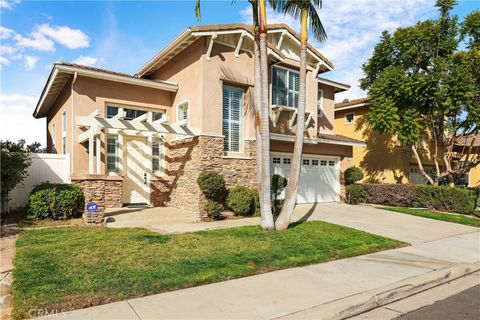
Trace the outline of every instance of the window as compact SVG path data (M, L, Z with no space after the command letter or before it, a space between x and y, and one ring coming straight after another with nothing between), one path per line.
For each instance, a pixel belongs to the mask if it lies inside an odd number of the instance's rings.
M56 140L57 136L56 131L56 125L54 122L52 125L52 135L51 133L52 139L52 152L55 153L56 153Z
M117 172L118 170L118 135L109 134L107 138L107 172Z
M353 124L354 122L354 113L349 113L345 115L345 123L348 124Z
M241 145L241 123L243 99L243 90L225 86L223 89L223 124L224 146L225 151L239 152Z
M326 166L327 165L327 161L325 160L321 160L320 163L321 166Z
M276 67L272 67L272 104L292 107L296 108L298 107L299 87L299 73L293 70Z
M65 154L66 154L67 145L66 134L66 123L67 121L66 116L66 112L65 110L62 114L62 153Z
M334 160L330 160L329 162L329 166L334 166L335 165L335 161Z
M275 164L279 164L282 162L280 161L281 159L277 157L273 157L273 163Z
M188 124L188 117L189 101L185 101L177 105L177 122L180 124L184 125Z
M148 112L142 110L125 108L124 110L125 114L125 120L132 120Z
M323 115L323 90L318 90L317 93L317 107L318 117L322 117Z
M319 161L317 160L312 160L312 165L317 166L319 165Z
M119 109L118 107L108 106L107 107L107 118L112 118L118 114Z
M164 118L165 114L165 112L153 112L152 117L153 119L151 120L156 121Z
M161 160L161 141L157 139L152 141L152 171L156 172L160 172L162 171Z
M308 159L303 159L302 163L303 161L303 165L309 165L310 164L310 160Z
M291 163L291 159L289 158L283 158L283 163L286 164L290 164Z

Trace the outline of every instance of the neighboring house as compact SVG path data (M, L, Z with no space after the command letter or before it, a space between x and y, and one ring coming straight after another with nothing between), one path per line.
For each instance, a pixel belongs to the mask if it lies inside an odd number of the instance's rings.
M34 112L35 118L46 118L48 151L71 154L72 181L84 187L87 200L96 200L104 207L117 207L131 203L146 203L155 206L169 205L199 212L203 197L195 181L202 170L215 170L223 174L228 186L241 185L256 187L254 112L252 103L254 69L253 38L250 27L242 24L229 24L194 27L188 28L157 54L133 76L101 69L60 62L55 64ZM352 146L365 147L364 142L337 134L334 125L334 94L350 87L318 76L333 69L332 63L310 45L308 51L306 125L304 155L298 195L298 203L341 201L343 196L343 177L341 173L348 165L347 159L352 158ZM270 25L268 37L268 49L271 121L271 155L272 171L288 177L293 149L299 86L299 38L287 25Z
M367 97L335 104L335 127L336 133L366 142L367 148L353 147L353 155L350 164L361 168L365 175L363 182L384 183L403 183L426 184L427 180L421 175L411 149L404 146L397 140L395 135L389 134L380 134L374 131L367 123L366 117L371 105L371 99ZM425 170L428 174L434 177L436 172L432 156L434 152L434 146L433 139L426 134L417 145L418 152ZM456 183L463 185L476 186L480 185L480 169L478 165ZM479 152L480 138L475 143L475 152Z

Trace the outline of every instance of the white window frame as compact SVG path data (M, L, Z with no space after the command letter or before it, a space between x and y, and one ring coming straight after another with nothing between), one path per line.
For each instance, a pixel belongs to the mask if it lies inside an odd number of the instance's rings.
M270 105L273 105L273 93L274 89L273 84L273 69L276 68L283 69L287 71L288 72L294 72L298 74L300 78L300 74L299 71L291 68L289 68L282 66L276 65L272 65L271 68L270 72L271 78L271 90ZM289 96L289 89L287 86L287 97L286 95L287 105L285 105L285 107L289 107L297 109L298 107L288 106ZM287 73L287 85L288 83L289 73L288 75ZM298 90L298 95L300 95L299 92Z
M107 134L106 145L106 157L105 162L106 168L106 172L110 174L114 174L119 172L119 135L117 134ZM115 152L113 153L108 152L108 140L115 135L116 144L115 142ZM110 170L108 166L109 162L108 161L108 157L110 156L114 156L115 158L115 170Z
M225 148L224 147L224 152L228 154L229 153L239 153L243 152L244 148L243 137L243 127L244 121L243 117L245 92L242 88L233 86L225 85L223 85L222 88L222 135L223 133L223 122L225 121L223 118L223 89L225 88L229 88L234 90L241 91L242 93L239 114L240 112L239 119L239 150L237 151L225 150Z
M176 120L177 120L176 124L181 125L188 125L190 117L190 104L189 99L185 99L176 104ZM184 119L180 120L180 106L184 105L185 103L187 106L187 119Z
M105 102L105 118L109 118L108 117L107 113L108 107L118 108L118 113L124 112L125 109L133 109L139 111L143 111L147 113L147 114L151 113L151 119L153 122L153 113L162 113L164 114L163 119L165 122L167 119L167 111L166 109L162 109L150 108L141 106L133 105L126 105L113 102Z
M323 117L324 115L324 96L324 92L322 89L318 89L317 92L317 113L318 117Z
M56 129L56 124L54 121L52 124L52 142L52 153L57 153L56 148L56 140L57 136Z
M151 165L152 172L156 174L163 174L164 172L163 155L163 151L164 145L162 139L157 138L153 138L151 146L152 146L151 151L152 160ZM158 163L159 165L158 170L154 170L153 163L154 159L158 159ZM154 155L153 149L154 149L155 144L158 144L158 155Z
M65 154L67 153L67 141L66 137L67 133L67 127L66 129L67 123L67 111L65 108L61 115L62 131L62 153Z
M345 124L350 125L355 123L355 113L353 112L348 112L350 113L345 113ZM348 122L347 120L347 116L349 115L353 115L353 118L351 122Z

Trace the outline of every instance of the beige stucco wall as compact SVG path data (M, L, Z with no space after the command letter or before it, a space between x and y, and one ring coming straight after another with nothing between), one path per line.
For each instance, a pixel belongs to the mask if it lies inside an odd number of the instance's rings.
M128 106L149 111L162 110L166 111L167 117L171 117L173 112L171 106L171 93L156 89L91 78L83 77L79 76L74 84L74 114L77 116L88 116L98 108L102 117L106 117L106 105L110 103L122 106ZM88 174L88 149L83 145L78 143L78 135L84 131L75 125L73 137L74 141L72 174L76 176ZM101 134L101 171L105 174L105 134Z
M67 153L71 153L71 119L72 115L71 110L71 80L66 83L66 84L59 95L57 99L48 113L46 118L47 126L47 149L49 153L63 153L62 146L62 113L66 110L67 148ZM55 142L55 150L53 150L53 137L56 137ZM53 130L53 126L55 123L55 130L56 135L54 135Z

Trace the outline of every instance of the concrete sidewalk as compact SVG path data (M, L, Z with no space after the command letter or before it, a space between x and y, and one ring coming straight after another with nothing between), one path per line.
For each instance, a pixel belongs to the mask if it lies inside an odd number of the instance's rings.
M480 270L480 231L474 228L464 233L460 233L432 241L419 241L413 246L314 265L284 270L202 286L123 301L91 308L74 311L59 315L68 319L272 319L280 318L293 319L314 319L329 318L325 311L334 304L343 306L340 299L350 299L349 301L377 300L377 296L391 298L388 289L398 287L406 292L415 283L425 290L427 285L435 286L435 281L461 276L465 273ZM423 276L427 279L426 284L420 282Z

